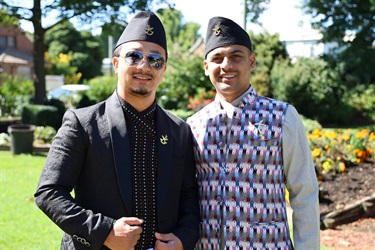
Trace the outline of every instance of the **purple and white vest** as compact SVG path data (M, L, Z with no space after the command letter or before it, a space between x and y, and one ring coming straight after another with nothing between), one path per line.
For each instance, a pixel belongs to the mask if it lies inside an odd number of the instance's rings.
M250 93L243 98L240 105L235 108L231 125L227 124L228 118L217 99L187 120L194 134L195 151L200 195L201 223L201 237L196 248L203 249L292 249L287 220L282 152L282 126L288 105L287 103L260 96L251 88Z

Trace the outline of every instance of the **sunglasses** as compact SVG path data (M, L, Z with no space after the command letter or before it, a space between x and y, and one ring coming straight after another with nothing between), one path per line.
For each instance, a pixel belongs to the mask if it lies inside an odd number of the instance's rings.
M142 52L136 51L130 51L128 52L127 52L123 58L124 58L127 65L130 66L135 66L139 64L143 60L146 55L147 59L147 60L151 67L152 67L157 70L159 70L164 66L165 60L163 56L159 54L154 53L150 54L143 54Z

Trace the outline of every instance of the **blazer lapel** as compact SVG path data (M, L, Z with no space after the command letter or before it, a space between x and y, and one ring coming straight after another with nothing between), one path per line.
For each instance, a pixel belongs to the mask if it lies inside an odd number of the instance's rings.
M115 92L107 99L106 112L108 119L109 128L112 144L113 152L113 156L115 164L115 168L117 173L117 177L121 192L124 203L130 215L132 210L132 185L130 149L129 142L129 137L127 133L125 118L123 112L123 110L118 99L116 92Z
M165 204L166 194L168 193L168 189L170 185L171 176L171 172L173 155L173 132L169 117L158 105L156 114L157 118L157 134L158 156L158 171L157 194L158 192L157 201L159 209L161 204Z

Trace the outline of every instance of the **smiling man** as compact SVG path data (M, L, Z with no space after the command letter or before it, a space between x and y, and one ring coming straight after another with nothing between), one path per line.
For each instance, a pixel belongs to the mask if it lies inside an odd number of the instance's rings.
M256 61L249 35L237 24L231 20L223 17L214 17L209 20L207 31L204 66L205 74L209 77L217 92L215 100L187 120L193 131L198 174L201 214L201 237L197 245L197 249L294 249L319 249L319 216L318 187L310 150L303 124L295 108L290 104L258 95L250 83L251 71L255 69ZM290 203L293 210L293 227L294 247L290 236L287 217L285 193L286 187L289 191Z
M113 66L118 78L117 88L107 100L86 108L68 111L64 116L63 123L52 143L35 195L37 205L65 232L60 249L134 249L138 250L153 249L171 249L176 250L193 249L199 237L199 207L195 164L194 160L192 134L189 127L184 121L162 109L156 102L156 91L166 69L167 47L164 27L158 17L151 12L142 11L135 15L120 37L114 50ZM74 189L74 198L70 195Z

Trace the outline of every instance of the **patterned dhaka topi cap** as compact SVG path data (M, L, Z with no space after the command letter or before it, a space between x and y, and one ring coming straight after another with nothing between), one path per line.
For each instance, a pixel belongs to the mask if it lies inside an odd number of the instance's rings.
M163 24L157 16L153 12L147 11L141 11L136 14L131 20L126 27L119 39L114 49L114 50L119 46L127 42L134 41L143 41L152 42L161 46L165 50L167 55L167 48L166 35Z
M208 53L213 50L219 47L234 45L242 45L247 47L252 51L252 44L249 36L247 32L235 22L227 18L217 16L210 19L208 23L207 31L206 35L205 52L205 59Z

